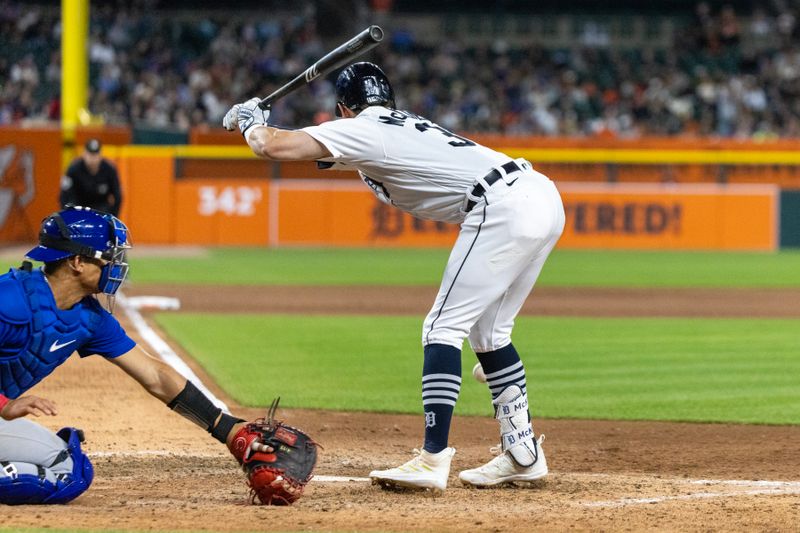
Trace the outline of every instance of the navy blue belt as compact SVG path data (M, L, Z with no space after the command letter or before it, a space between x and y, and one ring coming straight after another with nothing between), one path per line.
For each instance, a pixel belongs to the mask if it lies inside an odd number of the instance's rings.
M502 178L502 174L496 169L492 169L483 179L487 186L491 186ZM500 167L505 171L506 175L522 170L522 168L514 161L510 161L504 164ZM482 183L478 182L470 192L471 196L479 200L485 193L486 191ZM474 208L477 203L477 200L468 200L465 208L465 212L469 212Z

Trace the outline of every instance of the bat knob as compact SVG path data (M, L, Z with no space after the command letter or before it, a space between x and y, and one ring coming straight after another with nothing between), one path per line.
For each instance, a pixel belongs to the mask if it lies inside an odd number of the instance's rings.
M383 39L384 35L384 31L380 27L376 25L369 26L369 34L371 38L372 38L374 42L379 42Z

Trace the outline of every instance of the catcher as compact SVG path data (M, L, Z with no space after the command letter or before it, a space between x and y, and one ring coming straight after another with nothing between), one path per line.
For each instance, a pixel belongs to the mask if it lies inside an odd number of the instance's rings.
M246 473L253 498L265 504L291 504L300 497L316 463L317 447L304 433L274 420L275 401L267 418L248 423L220 410L193 384L167 364L152 356L130 339L113 315L101 306L94 294L107 294L109 309L113 309L114 295L127 276L126 250L130 248L127 228L118 218L84 207L72 207L50 215L42 223L38 244L26 256L45 265L35 270L29 262L0 276L0 504L54 504L70 502L88 489L93 479L93 466L81 447L84 432L68 426L55 433L23 417L58 414L55 403L48 399L24 394L65 361L76 350L81 358L96 354L115 364L173 410L197 424L227 446Z

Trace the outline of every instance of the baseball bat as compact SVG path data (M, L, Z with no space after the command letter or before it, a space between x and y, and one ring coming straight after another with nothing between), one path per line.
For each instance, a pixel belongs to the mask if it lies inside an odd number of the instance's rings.
M384 37L384 31L377 25L372 25L365 29L357 35L328 53L309 67L302 73L260 101L258 106L262 109L266 109L275 101L283 97L320 76L325 75L378 45Z

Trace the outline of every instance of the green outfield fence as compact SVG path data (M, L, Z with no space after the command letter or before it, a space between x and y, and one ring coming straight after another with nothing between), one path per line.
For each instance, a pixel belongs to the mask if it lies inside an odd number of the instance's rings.
M800 247L800 189L795 190L783 190L781 194L780 211L780 247Z

